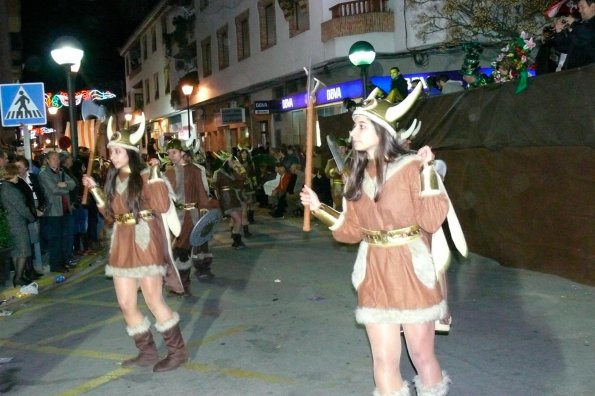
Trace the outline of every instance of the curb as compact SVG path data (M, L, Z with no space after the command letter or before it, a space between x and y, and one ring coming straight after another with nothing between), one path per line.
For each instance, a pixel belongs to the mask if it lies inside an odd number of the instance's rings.
M45 274L39 279L35 281L39 286L39 295L62 285L73 281L91 272L100 266L105 264L107 249L102 249L95 254L80 258L76 266L63 276L67 277L64 282L56 283L55 278L58 274L49 272ZM33 301L36 295L32 294L24 294L20 293L20 288L10 287L0 292L0 311L9 308L14 308L23 304Z

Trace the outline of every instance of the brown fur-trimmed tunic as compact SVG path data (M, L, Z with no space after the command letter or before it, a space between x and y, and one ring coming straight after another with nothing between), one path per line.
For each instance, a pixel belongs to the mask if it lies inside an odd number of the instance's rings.
M420 171L422 163L418 156L407 155L388 165L386 178L382 194L377 203L373 199L376 189L375 166L368 166L363 183L363 193L358 201L344 201L344 211L338 221L331 229L336 240L347 243L361 243L352 276L352 281L358 293L358 307L356 311L356 320L360 323L420 323L433 321L442 317L447 308L437 281L430 251L430 235L438 230L446 217L448 209L448 199L446 195L437 191L421 194ZM362 229L388 231L407 227L419 224L422 230L422 237L406 245L394 246L381 246L369 244L363 240Z
M106 275L137 278L156 275L160 274L164 276L166 285L175 291L183 290L171 258L171 251L168 237L169 233L163 220L162 216L168 209L171 201L166 184L161 178L149 180L149 171L146 169L141 172L143 183L141 197L141 210L152 210L155 214L154 218L146 221L141 219L138 224L122 224L115 222L112 234L112 238L109 256L109 263L106 267ZM119 173L116 185L116 194L111 203L114 215L130 213L126 205L126 193L128 181L128 174ZM104 208L100 206L100 211L104 213Z

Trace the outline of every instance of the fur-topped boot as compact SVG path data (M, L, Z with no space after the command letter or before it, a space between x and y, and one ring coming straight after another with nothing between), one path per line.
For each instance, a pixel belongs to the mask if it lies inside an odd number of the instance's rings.
M403 385L401 389L388 394L385 395L387 396L411 396L409 385L407 381L404 381ZM376 388L373 393L373 396L386 396L381 394Z
M252 237L253 234L249 231L249 226L247 225L243 225L243 234L245 238L249 238Z
M232 233L232 238L233 240L232 247L236 249L241 249L245 247L245 245L242 241L242 239L241 234L238 234Z
M132 337L139 351L138 355L134 358L129 359L122 362L122 367L128 367L139 366L144 367L153 365L159 361L158 352L150 328L150 322L146 316L141 323L132 327L127 326L126 329L128 335Z
M431 387L429 387L421 383L421 379L417 376L414 377L414 381L418 396L447 396L449 389L449 385L451 381L449 377L444 370L442 373L442 380L437 384Z
M188 361L188 356L179 325L179 314L174 311L172 318L163 323L156 323L155 326L158 331L162 333L168 352L167 356L152 367L154 372L161 372L174 370L184 363Z

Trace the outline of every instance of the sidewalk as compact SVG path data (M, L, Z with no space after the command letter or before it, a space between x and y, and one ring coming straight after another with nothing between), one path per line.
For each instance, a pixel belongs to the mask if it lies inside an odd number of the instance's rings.
M60 274L50 272L46 273L39 279L34 282L37 283L39 293L58 287L62 284L70 282L86 274L105 262L105 257L106 249L104 248L93 254L83 256L79 258L76 265L68 273ZM12 272L11 277L4 287L0 288L0 316L4 311L4 315L8 315L5 311L11 312L18 305L32 301L37 296L34 294L25 294L20 292L20 286L16 288L12 286ZM67 279L62 282L56 282L56 276L62 275Z

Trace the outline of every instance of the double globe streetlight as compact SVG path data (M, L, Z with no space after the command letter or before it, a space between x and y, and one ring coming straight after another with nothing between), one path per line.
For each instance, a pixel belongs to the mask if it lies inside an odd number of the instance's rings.
M369 42L365 41L358 41L351 46L349 52L349 58L352 64L360 68L361 69L361 73L363 85L363 97L364 99L368 96L367 89L367 70L368 66L372 64L375 59L376 54L373 46Z
M69 116L71 128L72 153L73 159L77 160L78 154L78 136L77 125L75 115L75 111L76 101L74 93L74 74L78 71L84 52L79 41L70 36L64 36L59 38L55 41L51 55L56 63L64 67L66 71L68 96Z

